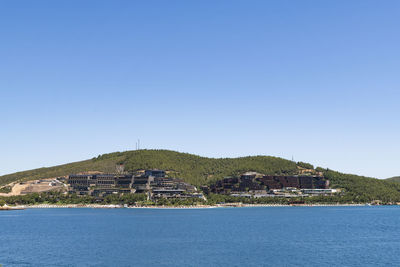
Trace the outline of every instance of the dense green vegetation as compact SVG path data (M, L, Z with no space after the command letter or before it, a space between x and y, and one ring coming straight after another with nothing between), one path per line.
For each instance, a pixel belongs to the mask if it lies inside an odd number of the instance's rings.
M237 158L223 158L219 159L202 157L194 155L165 150L140 150L136 151L118 152L99 156L90 160L78 162L47 168L43 168L2 176L0 176L0 185L6 184L18 180L31 180L64 176L74 173L90 171L115 172L115 165L118 163L125 163L125 169L131 171L142 169L150 169L157 168L171 171L169 176L182 178L187 182L197 185L205 184L222 178L226 176L237 175L248 170L271 174L293 174L296 170L296 164L290 161L279 158L266 156L260 156Z
M124 163L126 170L133 171L141 169L151 169L155 168L168 170L170 176L183 178L187 182L196 185L208 184L227 176L235 176L247 171L254 171L266 174L295 174L297 170L297 165L307 168L314 167L310 164L301 162L297 163L279 158L274 157L262 156L235 158L222 158L218 159L201 157L194 155L165 150L141 150L137 151L118 152L102 155L92 159L48 168L42 168L8 175L0 176L0 185L21 180L30 180L63 176L78 172L91 171L114 172L116 163ZM393 179L382 180L337 172L319 167L315 170L322 171L330 181L332 187L343 189L343 194L331 198L326 197L322 200L316 197L307 199L307 201L351 202L360 203L370 202L374 200L381 200L385 202L400 202L400 184ZM79 199L75 196L67 196L63 201L79 202L84 201L96 201L93 199L84 197ZM14 197L20 201L32 201L31 198L41 198L37 193L29 196ZM238 202L237 198L232 200L226 199L222 200L212 196L208 201L222 202L229 201ZM267 203L286 200L269 199L253 200ZM129 200L112 199L105 201L124 202ZM221 198L226 198L226 196L217 196ZM251 200L242 200L246 203Z
M127 169L133 171L139 169L149 169L156 168L172 171L168 174L173 177L179 177L192 184L197 185L207 184L214 181L221 179L227 176L235 176L247 171L254 171L262 173L275 174L294 174L297 169L296 164L291 161L279 158L266 156L259 156L236 158L222 158L218 159L202 157L189 154L163 150L143 150L141 151L134 151L126 152L124 161Z
M388 181L396 182L400 182L400 176L395 176L397 177L394 177L386 179Z
M326 170L324 173L325 177L330 180L331 186L337 188L342 188L348 197L351 197L354 201L363 202L369 202L375 200L381 200L384 202L400 202L400 183L394 182L392 181L382 180L354 175L341 173L330 170Z
M314 166L311 164L303 162L297 162L297 166L307 169L314 169Z
M0 188L0 193L10 193L12 189L11 186L5 186Z
M46 193L33 193L28 195L24 195L8 197L0 197L0 207L5 204L12 205L26 205L49 204L53 205L84 204L117 204L121 205L126 204L130 205L163 206L167 206L212 205L224 203L231 203L258 204L281 204L285 205L302 203L307 204L362 204L372 202L368 197L365 198L361 197L355 198L353 194L341 194L332 196L298 197L291 198L275 197L250 198L242 197L236 197L225 195L211 194L207 196L207 201L196 198L182 199L178 198L166 199L160 199L148 202L146 194L110 195L103 199L99 199L91 196L78 196L74 194L70 194L66 195L59 192L48 192ZM382 201L383 204L389 204L394 203L390 200Z
M202 204L207 204L204 200L196 198L186 199L159 199L154 201L148 201L146 194L132 194L114 195L110 195L102 199L90 196L79 196L75 194L63 194L62 192L52 191L54 192L38 193L34 193L26 195L7 197L0 197L0 207L5 204L12 205L29 205L46 204L57 205L80 204L122 204L132 205L139 204L137 205L158 206L166 205L169 206L191 205Z
M74 173L90 171L115 172L115 164L123 160L123 156L118 156L118 153L112 153L115 155L113 157L102 160L95 160L95 159L83 161L61 165L47 168L42 168L31 170L0 176L0 185L4 185L16 181L23 181L40 179L45 178L50 178L64 176Z
M146 201L147 198L145 194L137 194L115 195L110 195L102 200L89 196L79 196L75 194L65 194L61 192L53 191L52 192L40 193L34 193L26 195L15 196L5 197L0 197L0 206L6 203L9 205L23 205L46 204L60 204L58 205L67 204L99 204L97 203L106 204L126 204L133 205L137 202L141 202Z
M222 203L236 203L240 202L246 204L279 204L286 205L299 203L310 204L358 204L367 203L367 201L358 200L354 199L352 195L345 194L341 195L329 196L302 197L285 198L281 197L266 197L256 198L236 197L225 195L212 194L208 196L207 203L211 205Z

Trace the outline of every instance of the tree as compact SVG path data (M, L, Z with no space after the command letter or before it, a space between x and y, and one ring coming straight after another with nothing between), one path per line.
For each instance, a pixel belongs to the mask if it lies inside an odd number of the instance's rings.
M314 166L311 164L303 162L297 162L297 166L307 169L314 169Z

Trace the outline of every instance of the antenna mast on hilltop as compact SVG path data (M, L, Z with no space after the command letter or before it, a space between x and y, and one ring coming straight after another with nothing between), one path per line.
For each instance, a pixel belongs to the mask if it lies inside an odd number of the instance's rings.
M140 139L138 139L136 143L136 150L140 150Z

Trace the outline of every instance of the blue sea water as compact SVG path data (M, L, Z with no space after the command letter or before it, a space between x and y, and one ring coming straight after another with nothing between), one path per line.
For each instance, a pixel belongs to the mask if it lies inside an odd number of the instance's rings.
M31 209L20 211L0 211L0 262L4 267L11 266L400 266L400 207L387 206L385 207L281 207L259 208L178 209Z

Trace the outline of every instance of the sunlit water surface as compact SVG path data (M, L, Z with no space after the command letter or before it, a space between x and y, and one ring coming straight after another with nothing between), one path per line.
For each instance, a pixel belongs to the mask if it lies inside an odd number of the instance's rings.
M0 211L0 262L4 267L11 266L333 266L400 266L400 207L285 207L251 208L185 209L32 209L20 211Z

